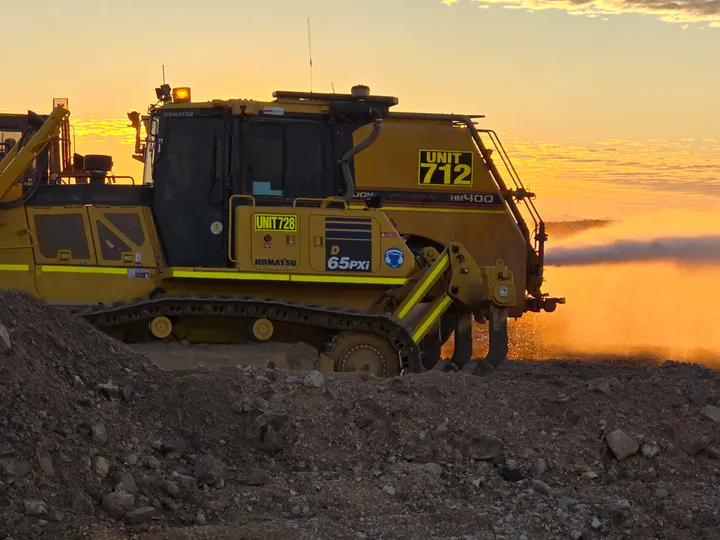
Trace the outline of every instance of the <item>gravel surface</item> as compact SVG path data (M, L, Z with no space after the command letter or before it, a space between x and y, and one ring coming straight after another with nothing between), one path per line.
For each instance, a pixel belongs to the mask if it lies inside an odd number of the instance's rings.
M720 526L720 373L699 365L509 361L490 377L427 373L386 380L359 375L323 375L318 372L283 372L272 364L199 371L161 371L145 357L76 320L20 292L0 292L0 540L34 538L123 539L439 539L715 539Z

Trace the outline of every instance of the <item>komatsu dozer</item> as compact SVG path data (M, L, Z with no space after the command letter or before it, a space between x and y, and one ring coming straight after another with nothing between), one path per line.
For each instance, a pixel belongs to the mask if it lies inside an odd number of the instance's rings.
M278 111L247 101L175 108L159 107L151 180L140 185L108 182L108 161L97 155L90 161L88 182L64 182L61 175L25 174L57 138L70 113L58 105L45 120L30 112L28 127L0 162L0 286L4 289L22 289L54 305L66 307L102 331L127 342L158 340L222 343L303 341L314 346L331 361L334 372L360 371L383 377L420 371L428 362L419 345L449 309L458 314L459 324L469 325L472 314L483 313L490 325L490 347L486 358L472 359L472 341L458 343L451 361L434 358L433 370L459 369L475 375L497 367L507 356L507 315L518 304L513 273L501 259L480 267L462 244L451 242L440 251L429 246L414 254L372 196L361 209L348 208L354 194L351 159L376 139L383 123L371 102L350 102L343 114L372 120L373 130L369 137L345 150L316 135L317 124L300 119L296 122L265 122L265 117L277 118ZM341 197L326 196L338 167L346 187Z
M295 197L336 198L348 203L350 209L381 208L416 257L429 247L440 253L449 243L460 242L479 266L492 266L500 258L512 273L518 300L507 310L510 318L520 318L525 312L553 311L566 300L542 292L546 227L532 201L536 196L524 187L495 131L477 128L477 116L396 111L399 99L392 96L372 95L365 85L354 86L349 94L276 91L272 101L239 99L193 102L190 87L174 88L164 84L156 89L157 102L145 116L133 111L129 116L136 131L135 159L145 164L144 182L186 185L194 178L216 175L209 195L203 182L183 201L176 195L174 204L185 212L206 211L220 221L226 193L251 195L263 205L288 205ZM484 335L486 316L481 309L468 321L465 311L452 305L421 343L429 369L453 332L455 348L465 349L472 346L472 327ZM499 169L504 167L513 187L507 185ZM210 200L200 209L196 198L208 196ZM184 221L176 226L194 228L195 224ZM221 259L220 250L207 246Z

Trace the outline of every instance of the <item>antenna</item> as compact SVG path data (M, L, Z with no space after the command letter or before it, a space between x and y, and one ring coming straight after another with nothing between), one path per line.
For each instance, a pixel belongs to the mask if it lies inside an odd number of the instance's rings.
M310 19L308 16L307 20L308 34L309 60L310 70L310 91L312 94L313 88L313 70L312 55L311 38L311 34Z
M336 93L335 90L333 82L331 80L331 85L333 93L334 94Z
M162 66L163 80L163 85L166 84L165 69L164 63Z

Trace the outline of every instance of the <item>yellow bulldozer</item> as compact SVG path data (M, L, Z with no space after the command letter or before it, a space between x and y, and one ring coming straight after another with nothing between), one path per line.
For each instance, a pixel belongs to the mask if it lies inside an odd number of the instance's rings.
M308 95L278 93L274 102L246 100L191 102L189 88L157 87L157 101L147 116L129 115L137 134L136 157L145 164L143 183L116 183L110 156L75 156L80 163L72 173L43 174L38 165L68 124L69 110L59 105L46 119L29 112L28 128L0 162L0 281L2 288L21 288L55 305L67 307L102 331L127 342L169 339L217 343L305 341L329 358L335 371L361 371L384 377L430 369L483 373L500 365L508 351L507 318L564 301L526 292L527 268L537 269L542 257L529 244L527 227L505 187L498 186L483 146L478 148L472 121L462 126L454 116L389 112L396 98L372 96L361 86L350 94ZM474 232L482 237L481 263L461 242L449 241L442 246L406 240L397 227L407 197L393 216L383 209L385 200L400 201L395 193L371 192L360 203L355 176L387 178L373 168L379 158L386 159L393 174L402 174L409 162L412 153L421 194L433 191L435 171L450 178L450 185L465 185L466 202L488 220ZM472 318L488 321L489 349L486 358L472 358ZM456 338L453 358L443 361L436 346L443 318L451 315ZM360 161L377 144L380 152ZM26 175L33 163L38 174Z

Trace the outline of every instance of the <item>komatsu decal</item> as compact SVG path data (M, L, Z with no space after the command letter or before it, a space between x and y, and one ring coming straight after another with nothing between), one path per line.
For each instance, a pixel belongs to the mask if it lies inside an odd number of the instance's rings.
M256 267L261 266L284 267L293 267L297 266L297 261L295 260L284 258L257 258L252 262Z

